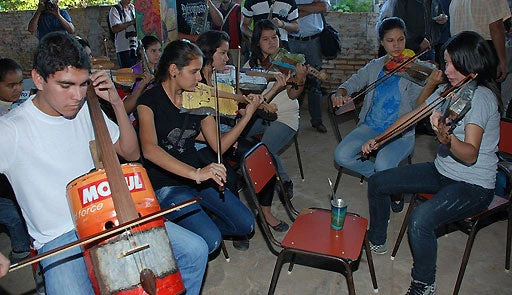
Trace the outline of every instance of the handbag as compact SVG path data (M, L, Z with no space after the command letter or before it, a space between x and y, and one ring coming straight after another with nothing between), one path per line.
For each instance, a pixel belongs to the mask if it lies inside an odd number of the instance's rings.
M323 30L320 34L320 41L322 45L321 47L322 55L325 59L335 59L341 52L341 42L340 33L329 24L327 23L323 14L321 14L324 26Z

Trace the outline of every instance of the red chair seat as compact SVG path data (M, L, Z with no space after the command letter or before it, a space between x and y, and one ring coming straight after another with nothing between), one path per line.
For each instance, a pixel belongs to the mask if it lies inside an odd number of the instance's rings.
M351 214L347 214L343 229L339 231L332 230L330 227L331 221L331 212L327 210L312 209L310 210L303 210L292 225L286 236L281 243L283 247L293 248L351 260L357 260L360 254L369 220Z

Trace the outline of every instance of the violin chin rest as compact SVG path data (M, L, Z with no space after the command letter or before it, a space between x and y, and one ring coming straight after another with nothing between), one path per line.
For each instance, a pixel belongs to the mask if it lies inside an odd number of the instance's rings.
M152 270L145 268L140 273L140 279L141 285L144 291L150 295L155 295L157 294L156 281L156 277Z

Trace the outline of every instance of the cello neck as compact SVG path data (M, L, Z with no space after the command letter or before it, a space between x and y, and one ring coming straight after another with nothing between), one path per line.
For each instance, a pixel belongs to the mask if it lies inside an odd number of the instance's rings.
M94 130L96 143L99 149L101 157L108 180L115 209L120 224L125 223L139 217L132 199L121 168L120 163L111 140L111 138L106 125L105 120L100 108L98 99L91 83L87 90L87 102Z

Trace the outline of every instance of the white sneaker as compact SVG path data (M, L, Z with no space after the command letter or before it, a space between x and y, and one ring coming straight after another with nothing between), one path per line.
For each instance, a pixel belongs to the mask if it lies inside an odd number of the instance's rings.
M386 244L378 245L374 245L370 242L369 241L370 247L371 252L376 254L381 255L387 253L387 249Z
M413 279L406 294L407 295L435 295L435 291L436 287L435 282L432 284L427 284Z

